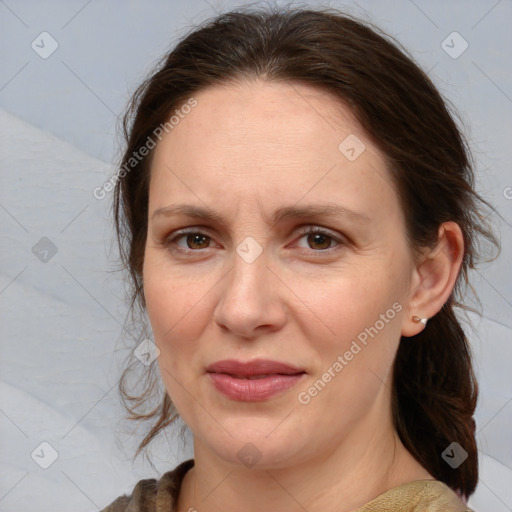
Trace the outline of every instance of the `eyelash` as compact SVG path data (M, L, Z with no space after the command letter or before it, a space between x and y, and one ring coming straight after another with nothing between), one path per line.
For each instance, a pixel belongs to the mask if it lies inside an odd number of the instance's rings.
M172 236L165 239L162 243L164 247L168 248L173 252L177 252L186 255L196 255L200 254L208 249L192 249L178 248L176 244L178 240L190 234L203 235L210 239L213 239L209 235L198 230L198 228L188 228L179 231ZM344 245L344 241L330 232L322 228L318 227L305 226L305 227L299 229L298 233L304 236L311 234L320 234L326 236L337 243L337 245ZM317 250L310 249L312 254L319 253L318 255L322 255L333 252L336 246L325 249ZM171 246L176 246L172 250Z

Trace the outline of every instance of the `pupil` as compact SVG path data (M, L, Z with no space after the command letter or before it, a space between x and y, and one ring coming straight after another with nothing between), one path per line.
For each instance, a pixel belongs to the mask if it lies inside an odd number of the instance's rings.
M327 240L329 237L325 235L316 233L309 236L314 238L313 239L312 243L314 244L318 244L326 246L321 249L328 248L330 244ZM324 241L324 243L322 243L322 238Z
M191 244L192 245L201 245L201 241L199 240L203 240L204 241L207 237L203 235L197 234L193 234L195 235L189 235L188 240L192 239L192 241L190 245L189 243L189 248Z

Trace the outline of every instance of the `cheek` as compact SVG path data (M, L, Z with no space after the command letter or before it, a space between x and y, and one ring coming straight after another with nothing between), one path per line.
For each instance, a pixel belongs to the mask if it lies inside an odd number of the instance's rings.
M162 268L150 265L152 261L148 261L145 267L144 282L144 292L147 311L154 337L155 342L161 353L159 360L165 363L167 368L174 373L178 367L177 362L193 349L194 345L191 341L198 338L201 332L200 319L203 315L204 308L198 288L197 283L186 282Z
M202 330L200 318L204 309L200 300L188 290L194 290L194 286L188 286L176 279L148 272L145 276L144 289L148 317L150 321L155 343L160 352L157 362L165 388L175 406L185 421L189 420L188 413L191 406L189 393L195 394L194 388L196 375L192 370L199 366L194 362L198 355L198 349L196 341L200 338Z
M396 334L399 323L397 317L398 309L403 309L397 304L400 299L399 291L386 279L377 280L373 277L376 273L368 271L360 274L346 275L338 279L331 278L321 283L302 280L300 288L300 299L307 307L304 315L296 315L302 322L302 329L308 333L308 338L315 340L325 348L327 354L332 355L328 347L338 350L343 350L360 334L377 323L379 334L388 334L391 330ZM364 340L364 334L360 337Z
M400 339L402 305L399 290L386 279L376 280L373 271L359 275L328 282L322 285L322 293L318 293L318 287L303 287L304 295L310 299L308 305L315 314L309 314L309 321L303 321L301 329L309 340L316 355L315 373L300 390L307 394L302 396L305 402L310 398L314 409L329 417L334 422L345 421L348 410L356 417L370 407L387 381Z
M170 266L164 252L148 249L145 254L144 267L144 294L148 313L153 329L156 342L164 343L168 337L173 337L174 333L185 326L193 328L194 322L190 322L192 315L195 319L204 307L201 303L206 296L210 286L207 279L198 278L189 270Z
M308 338L317 357L314 373L298 391L303 394L297 399L306 406L300 412L311 414L310 421L333 425L348 425L362 416L370 409L382 392L387 393L388 380L400 338L401 312L403 308L397 290L389 287L389 282L374 283L374 279L362 276L358 278L341 280L323 287L323 293L308 291L312 302L308 304L317 315L309 315L311 322L304 322L301 328Z

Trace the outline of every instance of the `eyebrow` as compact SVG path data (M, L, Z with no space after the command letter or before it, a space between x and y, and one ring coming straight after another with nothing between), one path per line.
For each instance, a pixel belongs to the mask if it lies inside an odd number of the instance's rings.
M353 211L337 204L312 204L303 206L288 206L280 208L274 212L271 220L266 219L267 223L273 225L278 223L282 220L290 218L298 218L339 217L344 217L357 222L367 223L372 221L369 217L361 213ZM224 226L228 224L224 218L209 207L186 204L174 204L155 210L150 218L154 219L159 216L169 217L179 215L216 222Z

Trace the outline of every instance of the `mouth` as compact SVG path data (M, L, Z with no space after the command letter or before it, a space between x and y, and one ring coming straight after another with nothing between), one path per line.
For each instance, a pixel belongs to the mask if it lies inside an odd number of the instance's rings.
M245 362L230 359L218 361L208 366L206 370L209 373L222 373L231 375L240 378L259 377L278 374L285 375L294 375L300 373L305 373L304 369L286 363L264 359L256 359Z
M215 389L231 400L249 402L259 402L267 400L290 389L306 376L305 370L285 363L267 360L255 360L247 362L242 362L234 360L223 360L210 365L206 370Z
M252 380L263 379L276 375L286 375L284 374L272 374L252 375L250 376L227 374L234 378L241 379Z

